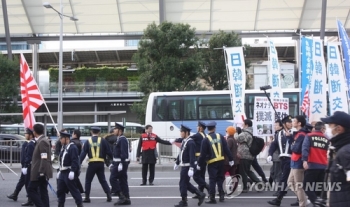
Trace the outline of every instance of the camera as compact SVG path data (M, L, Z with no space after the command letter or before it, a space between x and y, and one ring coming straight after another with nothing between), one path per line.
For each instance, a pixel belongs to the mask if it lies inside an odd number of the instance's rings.
M260 90L268 90L272 88L270 85L265 85L267 86L262 86L261 85Z

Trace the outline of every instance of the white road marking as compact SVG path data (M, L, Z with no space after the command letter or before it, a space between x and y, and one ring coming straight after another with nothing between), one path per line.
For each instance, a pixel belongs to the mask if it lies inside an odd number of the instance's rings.
M167 196L161 197L161 196L156 197L152 196L144 196L142 197L130 197L130 199L177 199L181 197L179 196ZM237 197L232 198L234 199L272 199L277 198L274 196L241 196ZM90 199L106 199L106 196L102 197L90 197ZM284 198L290 199L294 199L298 197L294 196L285 196ZM74 199L71 197L67 197L67 199ZM113 198L117 198L117 196L113 196ZM218 198L220 197L215 197ZM83 197L84 199L84 196Z

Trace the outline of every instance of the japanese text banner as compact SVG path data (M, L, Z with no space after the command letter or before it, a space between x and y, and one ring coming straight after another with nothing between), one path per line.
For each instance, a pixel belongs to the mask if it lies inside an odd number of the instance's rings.
M328 60L327 69L328 75L329 97L330 110L330 114L332 114L336 111L343 111L347 113L348 113L348 105L346 93L346 85L343 71L342 67L340 54L339 52L338 43L328 42L327 49L328 55L327 53Z
M255 97L254 106L254 113L253 130L253 134L256 136L272 136L274 133L274 129L273 124L275 119L275 115L272 107L267 97Z
M350 97L350 95L350 55L350 40L345 29L342 24L341 21L337 20L338 28L338 32L341 43L342 50L344 63L347 86L347 90Z
M309 95L310 103L310 113L309 122L315 121L319 121L323 117L327 116L327 102L326 79L326 70L324 57L323 50L323 45L322 40L318 40L314 39L312 46L312 61L313 69L311 78L310 89L310 97Z
M270 77L269 75L270 84L272 88L270 91L270 93L271 99L276 98L283 98L283 96L281 88L281 82L280 78L281 74L280 67L278 60L278 54L273 41L272 40L268 40L269 44L269 59L270 57L269 69Z
M232 99L234 100L233 105L233 114L236 115L240 115L245 114L244 108L245 86L246 81L245 64L244 56L242 47L233 47L231 48L225 48L225 50L227 57L227 65L229 72L229 86L232 92Z
M301 89L300 100L300 104L302 103L304 99L304 95L307 90L309 90L311 79L313 67L312 55L313 55L312 51L313 41L312 39L304 37L302 37L301 40Z

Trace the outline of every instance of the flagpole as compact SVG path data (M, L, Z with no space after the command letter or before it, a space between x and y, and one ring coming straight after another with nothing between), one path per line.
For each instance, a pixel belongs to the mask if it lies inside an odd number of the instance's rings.
M338 19L336 20L338 32L338 38L340 45L341 61L343 69L345 81L347 89L346 91L346 95L348 103L348 104L350 103L349 96L349 90L348 81L346 76L345 63L344 65L345 60L344 59L344 55L342 45L342 40L339 32L340 30L338 22L339 21ZM349 110L348 108L348 112L349 114Z

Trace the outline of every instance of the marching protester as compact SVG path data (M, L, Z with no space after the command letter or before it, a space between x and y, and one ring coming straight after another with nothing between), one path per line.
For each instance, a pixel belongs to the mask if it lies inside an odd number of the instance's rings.
M200 155L200 152L202 141L206 136L204 131L206 128L206 126L204 122L199 121L197 127L197 133L191 136L191 137L195 144L195 153L196 161L197 163ZM205 188L209 194L209 186L205 181L206 163L202 163L202 166L200 166L201 170L197 170L197 168L194 168L194 173L193 177L194 181L198 184L198 188L200 192L203 192ZM200 198L196 194L193 198L197 199Z
M33 127L33 132L36 142L35 148L33 153L32 160L30 180L28 188L28 195L32 200L36 207L46 207L50 206L49 203L49 199L47 187L48 185L48 180L53 176L51 160L51 150L50 145L47 139L44 134L44 128L43 124L36 123Z
M345 207L349 206L350 200L350 161L350 115L344 112L336 111L332 116L325 118L321 118L322 121L328 125L326 132L330 140L332 147L330 147L331 158L330 163L330 178L331 184L339 184L340 189L330 191L329 206L334 207Z
M99 181L103 189L107 196L107 202L111 202L112 198L111 197L110 189L107 182L105 178L104 170L105 170L104 166L104 162L106 158L106 156L113 157L109 146L106 140L98 136L101 130L99 127L91 127L91 132L92 136L85 142L80 155L80 165L85 158L87 154L89 158L89 163L86 171L85 186L85 199L82 201L85 203L90 203L91 201L90 199L91 183L95 175L97 175Z
M78 155L80 156L82 148L82 144L80 140L81 133L80 130L76 129L73 132L71 142L73 142L77 148L78 150ZM75 181L78 188L80 192L80 193L84 193L84 191L83 187L79 178L81 171L79 170L76 175L75 177ZM79 162L80 164L80 161Z
M307 200L305 192L301 184L299 183L303 183L304 177L304 171L302 159L302 145L306 135L306 134L310 132L305 128L306 120L304 116L298 115L293 120L293 127L299 130L293 133L293 138L294 140L291 146L292 155L291 156L291 165L290 163L291 170L288 179L288 183L290 187L297 196L299 205L301 207L305 207L307 204Z
M292 155L291 146L293 141L293 137L291 133L292 125L292 117L288 115L281 120L283 125L283 129L279 131L273 142L271 143L270 148L268 154L267 161L270 162L275 151L278 150L279 154L279 157L281 161L281 177L279 185L278 193L277 198L272 200L267 202L271 205L277 206L280 206L281 202L283 198L287 193L287 183L291 168L290 166L291 164L291 153Z
M223 183L225 178L224 173L224 156L227 156L229 160L229 165L232 166L234 165L233 157L227 145L226 139L219 133L215 133L216 127L216 122L212 121L214 122L210 122L206 125L209 133L205 139L203 139L202 144L200 155L197 166L197 170L201 170L200 165L201 167L205 161L208 165L209 182L210 194L209 199L206 203L212 204L216 203L215 197L216 185L217 185L219 193L219 201L223 203L225 194L223 188Z
M68 190L74 199L77 207L83 207L82 202L82 197L77 186L77 182L72 182L79 173L80 169L80 164L79 159L78 148L73 140L74 139L70 140L70 134L61 131L60 135L60 139L62 147L59 158L59 171L57 174L57 189L58 207L63 207L66 199L66 193Z
M29 129L27 127L25 134L26 142L23 143L21 150L21 156L20 161L22 169L22 172L19 180L17 184L13 193L9 195L7 195L8 198L13 200L16 201L17 201L18 197L18 195L23 187L25 186L26 182L26 176L23 172L23 170L25 167L25 155L26 149L30 141L30 134L29 136L28 131ZM12 143L11 144L12 146Z
M148 182L149 180L149 185L155 185L153 184L155 173L155 165L157 160L155 152L155 150L158 142L159 143L167 145L172 145L172 143L168 141L166 141L160 138L155 134L152 132L153 128L151 125L146 125L145 128L145 133L142 134L139 140L137 151L136 155L137 159L140 159L141 149L142 151L142 181L141 185L146 185L147 181L147 179L148 167L150 172Z
M116 130L114 128L110 130L108 134L104 137L105 139L108 143L110 147L111 151L113 151L113 146L117 139L117 136L114 131ZM109 166L110 166L111 163L112 165L112 158L110 158L108 157L105 161L106 165ZM113 189L111 190L112 194L112 196L114 192Z
M238 147L238 151L240 158L239 173L242 177L243 185L243 189L242 193L247 193L248 191L247 183L248 181L248 176L251 180L251 181L255 183L259 183L260 181L257 177L254 172L251 171L251 168L254 157L250 152L249 147L251 146L253 139L253 134L252 121L248 119L244 120L244 125L242 131L238 136L237 138L237 142L239 143Z
M237 152L238 144L235 138L234 137L235 132L236 134L236 129L232 126L230 126L226 128L226 134L227 144L230 151L233 157L234 165L232 166L229 165L229 160L228 156L225 156L225 160L224 169L225 173L227 172L232 176L236 174L237 167L239 163L239 159L237 155Z
M322 122L317 122L314 128L315 130L307 135L304 139L302 147L302 156L303 166L305 170L303 184L304 190L307 195L309 200L314 204L321 191L320 189L312 189L313 184L317 184L314 186L319 186L323 188L323 183L325 174L325 170L328 162L327 158L327 154L329 145L329 141L324 135L321 130L325 129L325 124Z
M177 158L174 168L175 171L181 165L180 182L179 181L180 188L180 192L182 199L176 207L183 207L188 206L187 199L187 191L196 194L198 199L199 199L198 206L202 204L205 198L206 194L201 192L190 183L190 178L193 177L196 159L195 157L196 149L196 145L190 134L191 129L187 126L181 125L180 133L183 140L181 145L181 149L180 153Z
M127 172L129 164L130 164L129 152L130 146L129 148L129 143L127 139L124 135L124 129L125 127L117 123L115 123L115 131L118 138L114 145L113 150L113 163L111 167L110 165L111 173L111 179L112 181L117 179L119 182L120 186L120 190L119 199L114 205L131 205L130 197L129 193L128 178ZM112 179L112 174L117 177L113 178ZM113 188L118 190L118 187ZM114 185L114 182L112 182L112 185Z

